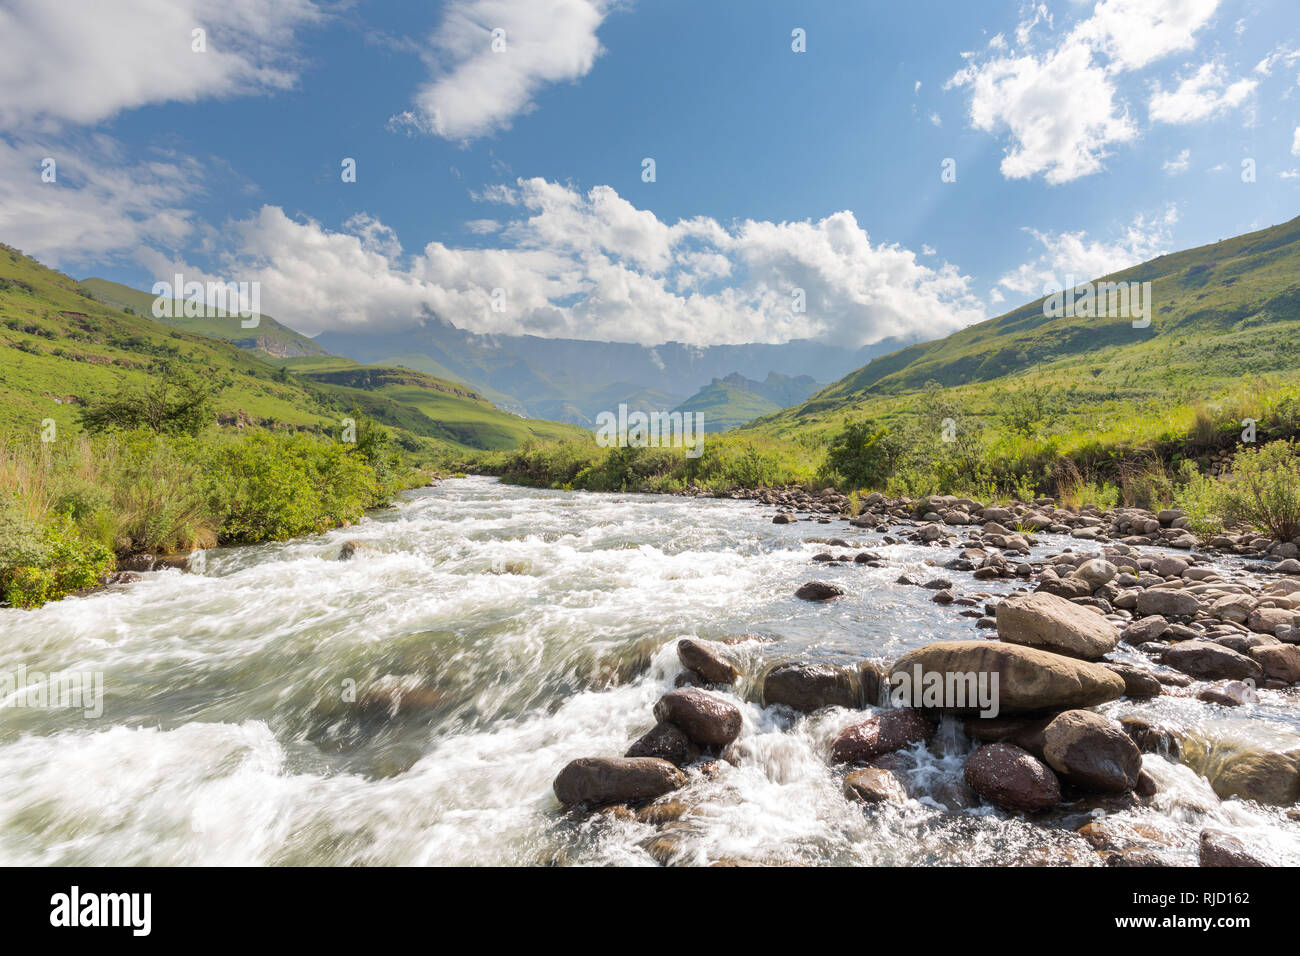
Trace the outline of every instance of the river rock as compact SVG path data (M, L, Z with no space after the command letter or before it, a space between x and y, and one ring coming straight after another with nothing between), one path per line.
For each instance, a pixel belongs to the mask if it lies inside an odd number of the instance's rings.
M1135 788L1142 765L1142 756L1137 746L1118 723L1093 711L1069 710L1055 717L1044 729L1044 755L1048 764L1065 780L1086 790L1103 793L1119 793Z
M997 698L1000 715L1009 715L1094 706L1123 696L1126 684L1122 677L1100 665L1017 644L982 641L940 641L912 650L899 659L890 670L891 681L902 672L914 683L917 666L925 674L988 675L988 688L993 690L993 675L997 675ZM939 708L949 712L971 714L979 711L980 707L968 701L966 707Z
M1254 632L1275 635L1279 627L1286 627L1292 625L1295 621L1295 612L1288 609L1275 607L1259 607L1252 611L1247 620L1247 626Z
M1265 676L1287 683L1300 682L1300 646L1289 644L1277 644L1253 647L1249 652L1249 656L1262 667Z
M1078 577L1086 581L1094 590L1110 582L1118 574L1118 569L1106 559L1096 558L1081 563L1074 573Z
M1239 706L1258 702L1258 697L1254 689L1242 681L1234 680L1218 682L1205 687L1197 693L1197 698L1203 701L1224 706Z
M1095 660L1112 650L1118 642L1119 633L1110 623L1094 612L1055 595L1039 591L1010 597L995 606L999 638L1010 643L1036 647L1049 651Z
M581 804L598 805L634 802L652 799L679 788L687 782L686 776L670 762L656 758L596 758L579 758L566 765L554 781L553 789L560 802L567 806Z
M832 745L832 761L836 763L866 762L883 755L932 738L936 731L936 724L919 710L907 708L886 711L863 722L847 727L838 734Z
M1125 682L1125 692L1124 696L1130 699L1149 699L1160 695L1162 691L1162 686L1160 682L1151 672L1131 664L1106 662L1102 665L1122 677Z
M1138 596L1136 604L1137 613L1141 616L1158 615L1165 617L1193 617L1199 608L1199 601L1195 595L1186 591L1167 588L1149 588L1141 592Z
M359 553L370 549L370 545L365 542L353 539L348 539L341 544L338 559L343 561L350 560Z
M763 685L763 701L766 706L781 704L803 713L810 713L823 707L836 706L858 710L864 703L859 673L854 669L817 662L793 661L776 664L766 673Z
M677 645L677 654L683 666L698 673L709 683L723 685L731 685L739 678L739 671L720 653L703 642L688 638L682 638Z
M1189 640L1164 649L1160 659L1163 664L1202 680L1241 679L1259 680L1263 674L1262 666L1251 658L1214 643L1198 640Z
M1121 634L1121 639L1124 643L1136 646L1158 640L1169 629L1169 622L1161 615L1151 615L1134 622L1125 627Z
M845 593L843 589L827 582L813 581L802 585L795 591L795 597L809 601L827 601L841 596Z
M683 766L699 756L699 750L680 728L671 723L661 721L643 736L633 743L625 755L630 758L639 757L654 757L667 760L677 766Z
M974 791L996 805L1008 810L1033 812L1051 807L1060 800L1060 783L1051 769L1024 749L1008 743L991 743L981 747L967 760L963 779Z
M1199 837L1199 866L1204 867L1264 867L1268 865L1250 854L1243 843L1235 837L1222 831L1207 828L1202 830Z
M1211 786L1217 795L1224 799L1234 796L1270 805L1287 806L1300 799L1300 751L1280 752L1257 750L1247 750L1232 755L1221 761L1208 774Z
M654 716L656 720L674 724L694 743L707 747L723 747L732 742L739 735L743 722L740 710L730 703L717 696L699 688L684 688L665 693L654 706Z
M868 767L863 769L854 770L847 774L844 781L844 793L849 799L866 804L876 804L888 802L903 803L907 798L905 790L893 773L883 768Z

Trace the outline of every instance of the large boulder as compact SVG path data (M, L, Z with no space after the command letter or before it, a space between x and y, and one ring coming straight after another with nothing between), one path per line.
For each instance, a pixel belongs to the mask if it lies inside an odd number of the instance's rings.
M1136 744L1118 723L1093 711L1071 710L1058 715L1043 730L1043 750L1047 763L1066 781L1089 791L1105 793L1117 793L1131 790L1136 786L1142 766L1142 755Z
M1259 645L1250 649L1249 656L1261 666L1266 677L1289 683L1300 682L1300 646L1290 644Z
M1092 660L1098 659L1115 647L1119 639L1119 632L1101 616L1086 608L1045 591L1011 596L996 606L998 636L1005 641Z
M1059 802L1061 794L1059 781L1051 769L1024 749L1008 743L992 743L979 748L967 761L964 773L965 782L977 793L996 805L1008 810L1032 812L1048 808Z
M1118 569L1108 561L1101 557L1082 562L1074 572L1075 576L1087 582L1094 590L1110 582L1118 574Z
M1247 620L1247 625L1253 632L1275 635L1280 627L1286 627L1295 623L1296 613L1288 609L1275 607L1258 607L1250 613Z
M936 724L920 711L908 708L886 711L863 722L847 727L839 733L832 745L832 761L836 763L866 762L883 755L932 738L936 731Z
M676 726L693 742L704 747L723 747L735 740L739 734L743 723L741 713L736 706L711 693L698 688L688 687L666 693L655 705L653 712L656 720L670 723Z
M677 653L680 661L689 670L694 670L710 684L731 685L739 678L739 671L719 652L703 642L688 638L682 638L677 645Z
M1216 761L1206 774L1215 793L1225 800L1233 796L1270 805L1287 806L1300 800L1300 751L1278 752L1246 749Z
M777 664L768 671L763 681L763 701L766 706L781 704L803 713L810 713L826 706L837 706L857 710L867 703L876 703L864 699L864 690L859 669L816 662L791 661Z
M554 781L553 789L560 802L567 806L580 804L599 805L634 802L652 799L679 788L687 782L686 776L670 762L656 758L597 758L579 758L566 765Z
M892 686L897 687L903 676L915 687L918 675L942 674L947 685L950 674L956 679L987 675L988 688L995 692L999 714L1010 715L1093 706L1122 697L1127 687L1122 677L1100 665L1021 645L990 641L939 641L908 652L892 666L889 676ZM973 714L983 709L967 695L966 706L945 706L936 709L952 713Z
M1261 665L1251 658L1223 646L1206 641L1190 640L1166 648L1161 655L1160 661L1165 665L1202 680L1245 679L1258 680L1264 675Z

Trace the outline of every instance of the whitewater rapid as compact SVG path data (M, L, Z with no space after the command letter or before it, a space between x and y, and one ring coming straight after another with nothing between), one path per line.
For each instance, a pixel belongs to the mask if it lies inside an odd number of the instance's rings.
M931 639L979 637L972 620L931 602L932 591L894 583L901 573L951 577L963 592L1008 593L1016 581L973 582L968 575L925 566L953 554L834 524L773 525L765 510L744 502L540 491L469 477L420 490L353 527L283 543L206 552L190 574L170 570L34 611L0 610L0 671L102 673L103 715L93 718L73 708L0 707L0 864L75 864L654 864L644 845L661 831L635 820L565 815L550 790L557 771L576 756L618 756L653 724L651 708L681 670L673 646L680 637L734 641L727 649L746 676L734 693L745 719L735 758L714 781L696 780L678 796L692 812L673 828L672 862L911 864L1070 862L1079 818L1032 824L979 805L956 813L925 794L902 805L867 809L846 800L826 754L836 731L864 715L835 708L806 718L759 706L754 681L767 662L796 658L887 661ZM1163 788L1151 807L1121 811L1175 862L1195 863L1196 832L1209 825L1236 832L1279 862L1300 863L1300 827L1277 810L1219 800L1192 770L1149 755L1145 764ZM1264 690L1259 703L1229 716L1198 701L1163 697L1149 703L1117 702L1102 709L1193 722L1205 733L1300 742L1296 703ZM952 724L916 759L937 793L959 778L969 743ZM869 545L889 566L829 568L810 562L832 536ZM821 605L792 598L799 583L829 579L847 588L847 598ZM347 539L363 545L351 560L338 560Z

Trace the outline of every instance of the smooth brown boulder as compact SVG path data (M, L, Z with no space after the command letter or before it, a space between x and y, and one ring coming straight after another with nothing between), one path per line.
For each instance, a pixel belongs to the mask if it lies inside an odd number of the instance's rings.
M889 770L871 767L852 771L846 775L844 782L844 793L849 799L868 804L875 804L889 802L905 802L907 795L902 785Z
M1091 711L1071 710L1058 715L1043 730L1043 750L1046 761L1065 781L1090 791L1104 793L1118 793L1135 789L1142 766L1142 755L1136 744L1117 722Z
M734 684L739 676L739 671L720 653L702 642L693 639L685 638L678 642L676 650L680 661L689 670L693 670L711 684L728 685Z
M567 806L581 804L598 805L634 802L652 799L679 788L687 782L686 776L668 761L656 758L597 758L578 758L565 766L554 781L553 789L560 802Z
M1190 640L1168 647L1161 655L1161 663L1202 680L1244 679L1259 680L1263 675L1263 669L1255 660L1222 646L1205 641Z
M1204 867L1264 867L1268 865L1249 853L1242 842L1235 837L1222 831L1207 829L1202 830L1199 837L1199 866Z
M992 743L979 748L967 761L964 773L965 782L978 794L1003 809L1032 812L1045 809L1058 803L1061 795L1059 781L1051 769L1024 749L1008 743Z
M777 664L768 671L763 681L763 699L765 706L780 704L803 713L810 713L823 707L836 706L858 710L866 703L859 669L816 662L792 661Z
M1283 752L1247 750L1230 755L1219 761L1206 774L1215 793L1223 800L1233 796L1269 805L1288 806L1300 800L1300 751Z
M832 761L836 763L865 762L919 742L929 741L936 731L936 724L920 711L911 708L887 711L866 721L849 726L840 732L832 746Z
M995 609L999 639L1004 641L1091 660L1098 659L1115 647L1119 640L1119 631L1101 616L1088 609L1056 595L1040 591L1027 594L1012 595L998 604Z
M697 688L684 688L667 693L655 704L653 713L656 720L669 722L681 729L692 742L706 747L724 747L739 736L743 721L739 708L713 694Z
M908 652L892 666L889 677L904 673L914 682L915 667L919 666L923 674L935 672L947 675L988 675L988 686L991 691L993 675L997 674L997 698L1000 716L1092 706L1122 697L1126 686L1123 678L1100 665L1029 647L997 641L939 641ZM969 704L962 708L943 708L948 712L969 714L978 713L980 708Z

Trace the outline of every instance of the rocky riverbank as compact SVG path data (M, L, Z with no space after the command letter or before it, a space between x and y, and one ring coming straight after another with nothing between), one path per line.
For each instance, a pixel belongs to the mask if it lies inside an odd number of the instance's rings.
M889 567L872 548L904 541L934 550L933 576L902 575L897 583L931 590L933 602L971 620L971 639L933 641L892 661L868 660L851 666L796 659L767 664L762 674L744 675L726 644L683 639L677 643L681 685L654 705L654 726L622 755L599 755L570 762L555 780L555 795L565 807L628 816L662 827L644 846L659 862L674 862L675 835L691 808L675 795L696 778L711 779L743 759L741 703L746 699L799 716L845 713L824 758L842 771L845 798L875 813L879 806L918 798L954 814L1000 812L1073 832L1074 850L1056 850L1047 863L1134 865L1167 863L1144 836L1094 819L1077 826L1079 811L1135 807L1160 801L1166 765L1183 765L1203 777L1214 799L1251 801L1300 822L1300 745L1240 744L1132 714L1115 714L1114 707L1175 696L1209 712L1256 703L1262 693L1279 706L1300 708L1300 568L1296 545L1247 532L1221 536L1201 546L1178 511L1064 509L1047 499L998 507L949 496L914 501L869 495L855 516L839 493L769 490L735 494L776 509L773 523L846 524L845 536L825 538L814 564L841 570L800 586L795 595L809 601L833 602L851 589L854 566ZM1193 849L1201 865L1266 865L1269 852L1207 827ZM963 772L938 779L921 769L918 756L926 751L962 756ZM981 676L996 690L996 716L978 701L953 698L952 688ZM948 692L899 698L899 687L918 674L935 674ZM1031 558L1037 535L1068 535L1060 550ZM968 573L975 587L960 588L943 571ZM1005 582L1001 595L978 590L981 582Z

